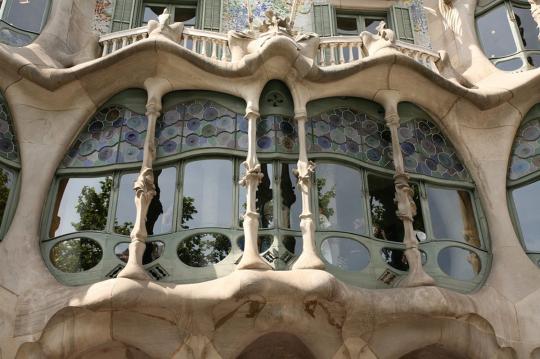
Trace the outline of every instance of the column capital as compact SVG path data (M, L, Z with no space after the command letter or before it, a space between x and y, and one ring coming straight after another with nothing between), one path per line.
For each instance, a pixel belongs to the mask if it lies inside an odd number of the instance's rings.
M388 127L395 126L399 126L400 120L400 118L397 112L389 112L391 113L386 113L385 118L386 123Z
M148 103L146 106L146 116L148 117L152 116L159 117L161 113L161 105L153 102L152 103Z
M244 117L249 120L252 119L256 119L260 118L260 113L256 110L252 108L247 108L246 111L246 113Z

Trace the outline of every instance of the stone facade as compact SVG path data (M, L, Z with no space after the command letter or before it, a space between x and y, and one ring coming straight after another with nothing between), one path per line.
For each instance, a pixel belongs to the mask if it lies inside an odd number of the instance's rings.
M311 15L301 14L297 25L303 32L297 33L285 23L272 18L260 33L232 32L225 36L226 30L243 30L246 15L239 0L224 0L222 33L211 33L167 24L163 17L144 28L109 35L113 1L53 0L47 24L32 45L18 48L0 44L0 90L7 102L20 152L20 176L16 210L0 246L0 358L540 358L540 269L527 257L513 224L507 197L507 175L512 146L521 123L531 108L540 102L540 70L512 73L499 71L484 55L477 39L474 18L475 1L411 0L400 4L410 6L417 46L399 42L392 30L381 27L376 34L364 33L349 40L320 38L312 32ZM161 114L165 95L178 90L208 90L244 99L248 150L244 155L245 161L246 211L243 224L246 245L241 260L215 270L215 280L182 284L152 280L141 264L147 236L144 224L149 204L156 194L152 170L155 158L155 124ZM305 129L310 101L347 96L370 100L380 105L389 131L398 216L405 229L405 255L411 269L387 288L363 288L321 259L315 236L315 217L309 206L313 172L317 171L306 148ZM147 93L146 114L148 127L134 195L138 219L131 234L130 258L118 277L80 286L63 285L47 268L47 255L40 245L51 185L71 144L89 120L111 97L126 89L142 89ZM417 210L398 137L400 102L410 102L424 109L453 145L475 185L487 226L485 258L479 282L466 290L456 290L422 268L421 249L411 226ZM254 196L261 179L255 128L261 111L259 97L270 80L280 80L290 90L300 140L294 160L304 205L301 217L302 255L286 270L273 270L257 251L258 223ZM279 15L289 12L286 1L259 1L254 13L258 17L270 7ZM357 0L367 7L388 8L394 1ZM335 1L333 5L346 7L351 1Z

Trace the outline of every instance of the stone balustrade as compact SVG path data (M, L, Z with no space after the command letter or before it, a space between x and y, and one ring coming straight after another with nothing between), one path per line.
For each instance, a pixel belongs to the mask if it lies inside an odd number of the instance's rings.
M321 38L318 51L318 64L322 67L326 67L349 63L371 56L360 36L335 36L331 37ZM219 33L189 28L184 28L179 44L189 50L211 59L228 62L232 60L227 35ZM125 47L148 37L148 27L139 27L102 36L99 41L102 46L102 56L106 56ZM396 40L394 47L399 51L437 73L439 73L436 63L440 58L438 53L422 47Z

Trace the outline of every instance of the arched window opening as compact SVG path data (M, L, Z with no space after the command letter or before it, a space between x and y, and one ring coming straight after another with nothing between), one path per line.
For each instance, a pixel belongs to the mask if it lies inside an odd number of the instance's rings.
M157 192L150 205L145 226L149 235L143 260L146 270L157 280L173 282L192 282L208 280L233 270L242 256L243 246L242 218L245 211L246 190L238 183L245 169L242 165L247 151L247 122L244 117L246 106L244 101L228 95L203 91L181 91L168 94L163 99L163 113L156 125L157 158L154 163L154 180ZM145 112L146 94L143 90L128 90L113 97L85 124L61 163L49 202L42 240L43 254L53 274L62 282L71 285L81 285L117 275L127 261L129 236L135 222L133 182L137 179L142 159L147 123ZM261 215L259 248L264 258L278 269L285 269L302 251L302 241L299 227L300 199L293 170L296 166L298 144L291 99L287 89L279 84L264 91L260 101L267 100L267 105L261 105L262 117L257 132L257 144L265 177L257 193L257 208Z
M13 127L12 120L6 100L0 92L0 222L0 242L3 238L7 231L15 211L18 193L18 186L20 166L20 160L18 146Z
M540 146L540 105L535 105L525 117L522 124L518 130L512 149L508 173L508 184L510 207L516 230L526 252L534 263L540 266L540 216L538 215L537 204L540 197L540 154L539 150Z
M531 14L531 6L527 0L484 0L479 2L476 11L476 25L478 38L486 56L493 62L496 67L504 71L512 71L536 68L540 65L540 41L538 37L538 26Z
M51 0L33 0L29 1L11 0L6 0L0 3L0 42L13 46L25 46L31 43L39 34L42 30L47 20Z
M308 105L308 142L310 146L310 159L317 161L315 201L318 215L317 242L330 271L343 278L365 287L383 288L396 285L408 269L403 243L404 233L402 221L396 216L395 189L393 170L391 138L384 119L384 110L375 103L355 98L332 98L313 102ZM488 256L481 229L481 213L470 177L449 141L425 112L410 103L401 103L398 108L401 122L398 132L407 173L411 176L411 186L414 191L413 198L417 211L414 221L414 228L419 241L425 270L435 278L440 285L464 291L472 290L480 284L488 262Z

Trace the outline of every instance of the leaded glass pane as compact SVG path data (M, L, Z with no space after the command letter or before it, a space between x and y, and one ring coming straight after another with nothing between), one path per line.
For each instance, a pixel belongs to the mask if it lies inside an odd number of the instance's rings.
M518 131L517 136L514 142L512 150L512 156L510 160L510 170L508 175L510 180L515 180L537 171L540 169L540 117L536 117L531 120L524 123Z
M49 257L54 267L63 272L70 273L74 273L86 271L94 267L100 262L103 255L103 251L100 245L94 240L87 238L76 238L59 242L51 249Z
M393 168L391 146L391 140L390 133L385 124L384 120L375 118L351 108L345 107L338 107L311 118L311 123L313 134L313 143L310 150L312 152L328 152L342 154L372 163L384 168Z
M98 177L96 178L62 178L59 183L49 235L51 238L68 233L91 230L98 231L105 230L107 222L109 203L112 186L112 177Z
M257 152L264 152L298 153L298 134L296 120L278 115L265 116L257 120L256 130L257 146ZM238 129L239 129L238 149L247 150L248 146L248 121L244 118L239 119Z
M435 239L446 239L464 242L470 245L480 247L481 245L476 223L471 196L468 191L426 186L432 228Z
M447 247L440 251L438 255L438 263L443 272L452 277L459 280L472 280L481 272L481 261L477 254L471 251L457 247Z
M453 146L445 137L437 126L432 122L426 119L414 119L402 123L398 132L406 170L409 172L446 179L461 180L469 180L469 175L459 159Z
M10 193L13 189L15 185L15 174L14 172L3 167L0 167L0 224L3 219L7 206Z
M367 248L361 243L352 239L335 237L326 239L321 245L321 253L323 257L328 263L345 271L360 271L367 267L370 261L370 254Z
M318 164L316 184L317 188L319 216L319 223L320 229L327 230L333 230L364 234L367 229L365 212L364 207L365 198L364 197L362 176L360 171L346 166L334 164Z
M181 222L184 229L211 227L220 227L229 228L232 224L233 202L233 170L232 161L215 159L188 162L184 170L182 215Z
M528 251L540 252L540 213L538 210L538 203L540 203L540 182L535 182L516 189L512 191L512 195L517 216L517 220L525 246Z
M0 94L0 156L12 161L19 162L19 155L18 148L11 121L7 105L4 101L2 96Z
M510 21L508 17L506 5L504 3L480 16L478 16L476 20L478 37L485 54L489 58L495 58L507 56L515 53L517 49L510 25Z
M226 236L216 233L200 233L192 236L182 241L177 250L177 255L182 262L191 267L204 267L218 263L227 257L231 250L231 242Z

